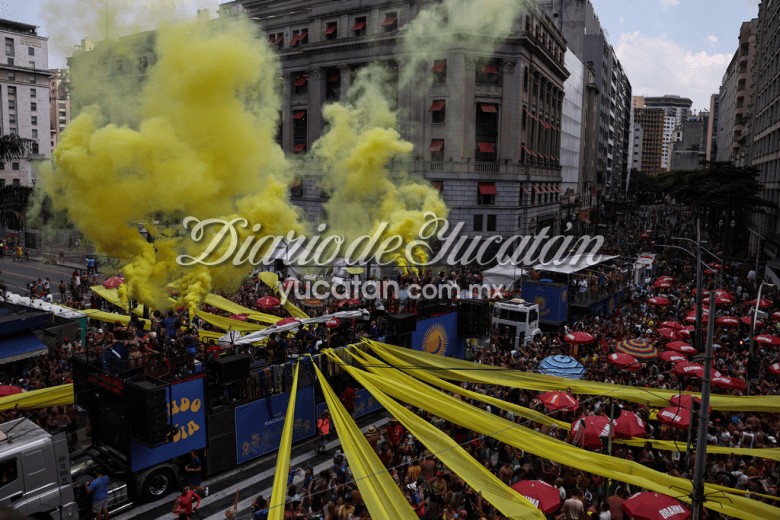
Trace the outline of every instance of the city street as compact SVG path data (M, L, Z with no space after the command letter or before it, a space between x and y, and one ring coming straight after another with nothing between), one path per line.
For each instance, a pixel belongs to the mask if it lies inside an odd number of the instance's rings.
M55 302L60 303L61 299L58 287L62 280L67 286L74 269L65 266L46 264L38 261L32 260L20 263L12 261L9 256L4 256L0 261L0 279L6 283L11 291L21 295L26 295L26 286L30 281L39 279L44 280L47 276L50 278L51 292Z

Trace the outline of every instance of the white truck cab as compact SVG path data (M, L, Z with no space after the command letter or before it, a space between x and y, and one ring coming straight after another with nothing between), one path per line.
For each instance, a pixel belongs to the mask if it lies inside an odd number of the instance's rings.
M493 307L492 322L492 327L501 333L508 332L513 339L514 348L517 348L522 345L531 343L533 339L541 338L542 332L539 326L539 305L535 304L529 303L522 299L513 299L508 301L500 301L495 303Z

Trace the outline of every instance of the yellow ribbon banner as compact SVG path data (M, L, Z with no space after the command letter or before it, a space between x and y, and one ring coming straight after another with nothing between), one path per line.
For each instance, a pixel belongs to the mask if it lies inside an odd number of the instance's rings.
M296 363L288 407L277 456L276 471L274 477L274 482L271 496L268 520L284 520L284 508L290 464L293 431L294 423L295 403L297 394L299 363Z
M208 294L204 300L205 303L236 315L242 314L246 314L248 318L257 321L270 324L274 324L280 320L281 318L244 307L221 296L213 294Z
M106 312L93 309L86 309L82 311L88 318L112 324L118 321L124 326L127 326L131 320L130 316ZM151 330L151 321L140 318L136 318L136 321L140 322L143 326L144 330Z
M301 319L309 318L308 314L307 314L289 301L279 287L279 278L275 273L269 272L259 272L258 278L271 288L276 294L280 296L280 300L283 307L292 316Z
M216 315L202 311L196 311L195 315L203 319L207 322L225 331L230 331L253 332L267 328L265 325L256 324L233 319L226 317Z
M74 385L71 383L48 388L41 389L7 396L0 398L0 411L4 411L16 408L23 409L34 409L70 405L74 404Z
M123 309L126 307L122 303L117 289L108 289L100 285L96 286L92 286L91 289L100 296L111 303ZM143 304L139 304L132 312L142 317L144 308Z

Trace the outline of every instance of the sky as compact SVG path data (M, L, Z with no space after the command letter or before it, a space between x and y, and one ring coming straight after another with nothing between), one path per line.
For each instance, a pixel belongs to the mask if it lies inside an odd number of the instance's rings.
M711 94L718 92L722 77L738 45L739 30L741 23L757 16L759 0L590 0L632 84L633 94L650 96L672 94L693 99L695 111L708 109ZM106 0L0 0L0 17L40 26L39 35L61 34L56 27L47 27L46 20L51 20L52 6L103 4ZM136 6L149 14L149 3L157 5L175 1L177 14L194 17L198 8L210 4L213 14L218 0L107 0L111 4ZM81 26L72 30L59 45L50 45L50 68L64 67L66 55L84 34L75 34L79 30L83 32L94 32L100 30L75 15ZM73 10L67 8L65 12L73 14Z

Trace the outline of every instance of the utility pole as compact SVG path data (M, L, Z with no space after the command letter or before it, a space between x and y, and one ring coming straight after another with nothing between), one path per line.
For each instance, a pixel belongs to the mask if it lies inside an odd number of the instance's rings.
M703 504L705 500L704 487L706 473L707 441L709 418L709 407L712 373L712 357L714 330L714 319L709 319L706 342L705 359L700 409L693 484L692 495L691 520L700 520L704 519ZM710 292L710 308L715 310L715 302L716 294L714 290Z
M772 284L767 284L763 281L759 287L756 303L751 318L751 325L749 343L749 355L751 358L754 354L755 325L758 318L758 314L762 297L762 290L765 285L772 286ZM746 395L749 396L751 392L751 380L749 374L746 380Z
M760 214L759 221L759 229L757 245L756 254L755 271L755 275L758 279L759 262L761 250L762 227L763 223L763 214Z
M703 290L702 286L701 257L701 233L699 217L698 216L696 224L697 226L697 263L697 280L696 309L695 329L696 333L695 343L695 347L700 353L702 344L702 303L703 299L702 294ZM714 306L710 308L714 309Z

